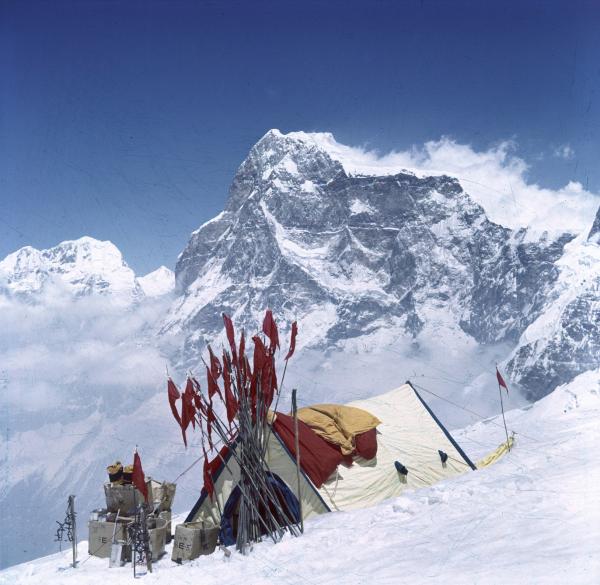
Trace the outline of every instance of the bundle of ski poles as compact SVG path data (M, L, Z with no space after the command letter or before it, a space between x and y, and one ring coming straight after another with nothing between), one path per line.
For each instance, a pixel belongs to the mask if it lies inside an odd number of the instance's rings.
M265 343L258 334L252 337L253 347L252 366L246 350L246 339L243 331L237 344L232 319L223 314L229 349L224 347L221 361L208 345L208 361L202 360L206 369L207 393L203 393L198 379L190 373L187 378L185 390L181 393L170 377L168 381L168 394L172 412L181 428L184 443L187 447L186 432L190 424L201 433L204 458L204 487L209 498L216 498L213 478L214 470L221 465L229 468L229 461L234 460L239 468L239 480L235 489L241 490L237 522L236 548L244 554L257 542L267 537L278 543L286 531L297 537L301 532L299 518L287 507L277 479L270 471L267 461L267 450L271 432L269 414L273 401L276 411L288 362L294 353L297 330L296 322L292 323L290 346L284 359L285 363L281 385L277 380L275 356L279 346L278 329L271 311L267 309L262 327ZM215 434L223 445L217 452L214 440ZM181 414L175 404L181 398ZM211 461L209 454L216 451Z

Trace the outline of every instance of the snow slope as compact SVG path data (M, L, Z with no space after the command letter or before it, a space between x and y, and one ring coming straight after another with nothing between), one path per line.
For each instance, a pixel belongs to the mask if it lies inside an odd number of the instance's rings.
M173 292L175 288L175 273L163 265L154 271L142 277L137 277L137 282L141 287L145 295L151 297L165 295Z
M598 497L600 462L596 456L600 441L600 369L583 374L532 406L507 413L508 426L517 432L515 449L494 465L426 489L410 492L372 508L352 512L327 514L307 523L305 535L299 539L287 538L280 544L260 543L246 559L235 552L227 559L221 551L182 566L174 564L167 555L155 565L154 573L143 578L145 583L185 584L209 583L259 585L284 582L293 585L430 584L434 583L504 585L556 584L589 585L600 582L600 501ZM0 573L1 585L60 585L72 583L93 585L131 583L131 567L107 570L108 560L87 557L87 545L80 543L80 568L70 569L68 551L16 566ZM505 433L498 419L487 419L454 434L473 458L494 449Z

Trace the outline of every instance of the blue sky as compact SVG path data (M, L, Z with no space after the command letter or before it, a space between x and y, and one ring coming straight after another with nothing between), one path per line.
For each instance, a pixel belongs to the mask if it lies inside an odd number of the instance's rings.
M482 151L507 138L517 142L516 154L530 164L529 179L554 189L574 179L591 191L600 193L599 136L600 42L598 32L600 9L595 2L365 1L243 2L119 1L1 1L0 9L0 257L26 244L43 247L83 235L112 240L139 274L165 264L172 268L191 231L221 210L234 172L251 146L270 128L333 132L339 142L387 151L402 150L447 136Z

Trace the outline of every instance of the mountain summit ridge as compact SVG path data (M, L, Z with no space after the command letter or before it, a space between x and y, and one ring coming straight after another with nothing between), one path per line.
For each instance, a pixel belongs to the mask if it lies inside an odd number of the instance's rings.
M335 140L328 134L283 133L272 129L254 145L234 176L224 211L194 232L175 265L179 296L163 328L185 334L184 356L193 356L220 328L220 312L229 312L248 325L266 305L288 320L300 314L309 326L305 347L332 347L377 330L393 331L392 337L433 335L440 326L466 335L481 343L517 342L524 331L543 311L547 297L560 273L556 263L575 234L566 232L553 238L546 233L535 239L526 229L508 229L489 220L484 209L469 196L458 179L446 175L422 176L409 172L378 175L351 175L320 143ZM538 380L532 393L543 396L543 380Z

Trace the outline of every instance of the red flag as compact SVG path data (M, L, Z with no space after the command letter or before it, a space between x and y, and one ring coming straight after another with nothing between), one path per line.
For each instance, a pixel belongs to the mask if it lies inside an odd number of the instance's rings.
M246 383L246 378L247 374L245 366L245 337L244 330L242 330L240 341L239 351L238 356L238 360L237 364L233 364L236 366L236 380L238 392L241 394L242 390Z
M508 388L502 376L498 370L497 366L496 369L496 373L497 379L499 386L504 387L508 395Z
M238 404L231 387L231 381L229 369L229 364L224 349L223 356L223 374L225 393L225 401L228 421L230 425L234 419L238 409Z
M210 400L208 404L207 411L207 434L209 446L211 450L213 449L212 434L212 426L213 422L216 422L216 418L213 411L212 400Z
M287 354L284 359L287 361L294 354L296 342L296 338L298 330L296 321L295 320L292 324L291 331L291 337L289 350Z
M275 367L274 357L270 356L261 373L261 390L265 407L267 410L272 402L275 390L277 389L277 381Z
M143 494L146 502L148 501L148 493L145 479L145 475L142 468L141 460L137 451L137 449L134 454L134 460L132 476L132 482L137 489Z
M195 388L194 403L196 410L206 417L207 415L207 408L203 399L201 392L201 388L199 382L194 378L192 378Z
M212 500L214 492L214 485L211 472L210 465L207 455L206 451L203 447L204 456L203 475L204 483L204 487L208 495Z
M234 365L236 365L238 360L237 355L236 349L234 329L232 321L230 317L224 313L222 314L227 336L232 353L232 357Z
M265 315L262 328L264 333L270 340L270 349L272 353L276 347L279 348L279 340L277 326L273 317L272 312L269 308Z
M215 394L219 394L221 396L220 388L216 382L214 376L207 366L206 371L207 371L207 375L208 393L210 401Z
M254 336L252 339L254 344L253 370L255 375L264 367L267 362L267 351L262 341L258 336Z
M210 358L210 367L211 373L215 381L219 378L222 372L222 368L220 363L218 359L214 354L211 347L208 346Z
M180 393L173 381L168 377L168 398L171 410L176 420L181 428L181 419L176 406L176 402L180 397Z
M182 406L181 427L184 444L187 448L186 432L189 425L191 421L195 427L195 422L194 420L196 412L194 404L194 396L195 394L191 378L188 378L185 391L182 395Z
M210 358L210 371L207 367L207 371L208 393L210 399L217 392L223 401L223 397L217 382L218 378L220 377L222 372L222 368L218 358L214 355L210 346L208 346Z
M244 358L245 354L245 335L243 329L242 331L239 349L239 358L240 362L242 362Z

